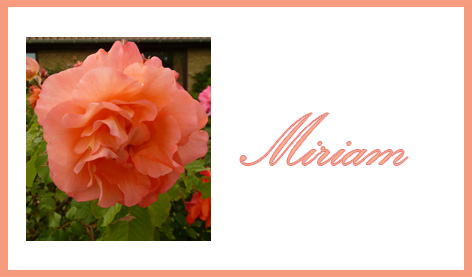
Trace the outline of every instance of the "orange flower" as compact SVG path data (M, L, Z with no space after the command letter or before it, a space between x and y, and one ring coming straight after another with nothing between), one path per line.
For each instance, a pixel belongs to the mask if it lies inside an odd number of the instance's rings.
M186 220L191 226L199 216L202 221L206 221L205 226L207 228L211 226L211 197L205 199L201 199L202 193L198 192L194 193L190 202L186 202L186 209L188 213Z
M31 107L35 108L37 99L38 99L39 95L41 92L41 88L35 87L37 86L32 85L31 87L30 85L30 94L31 94L29 98L28 97L29 104L30 102Z
M74 67L80 67L83 63L81 61L77 61L73 66Z
M99 206L109 207L119 203L128 206L138 205L145 207L156 201L159 193L164 193L173 186L188 163L205 155L207 151L208 133L199 129L204 127L208 119L201 105L188 94L176 81L175 72L162 66L161 61L155 57L144 61L136 45L132 42L122 43L116 41L108 53L102 49L86 58L81 66L69 69L49 77L44 83L35 110L39 122L43 127L45 139L48 143L47 148L51 176L54 182L59 188L78 201L86 201L99 198Z
M209 171L203 171L199 172L200 174L204 176L211 177L211 170L207 170ZM201 182L206 183L210 181L210 179L208 178L203 178L203 181Z
M33 59L29 57L26 57L26 81L28 81L37 75L39 71L40 67L36 60Z

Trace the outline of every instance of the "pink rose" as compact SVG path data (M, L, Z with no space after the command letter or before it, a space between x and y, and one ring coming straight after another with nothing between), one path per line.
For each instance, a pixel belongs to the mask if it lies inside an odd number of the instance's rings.
M199 95L198 98L200 102L208 116L212 115L211 114L211 86L209 86L203 90Z
M163 67L161 61L156 57L143 61L140 52L134 43L115 42L108 53L102 49L86 58L81 66L69 69L51 76L44 82L35 110L39 122L43 127L47 148L51 176L55 184L63 191L78 201L86 201L99 198L99 206L109 207L119 203L128 206L138 205L145 207L156 201L159 193L164 193L173 186L188 163L205 155L207 151L208 133L199 129L206 125L208 119L201 105L188 94L176 81L174 71Z

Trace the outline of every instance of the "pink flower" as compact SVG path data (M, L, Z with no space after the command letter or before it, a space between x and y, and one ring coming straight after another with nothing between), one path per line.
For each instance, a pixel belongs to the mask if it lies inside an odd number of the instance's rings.
M37 75L39 71L40 67L36 60L33 59L29 57L26 57L26 81L28 81Z
M199 95L198 98L200 102L208 116L212 115L211 114L211 86L209 86L203 90Z
M44 82L35 110L39 122L43 127L47 148L51 176L55 184L63 191L78 201L86 201L99 198L99 206L109 207L119 203L128 206L138 205L145 207L156 201L159 193L164 193L173 186L188 163L205 155L207 151L208 133L201 130L206 124L208 119L201 105L188 94L176 81L174 71L163 67L161 61L156 57L143 61L139 50L133 42L115 42L108 53L102 49L86 58L81 66L72 68L51 76Z

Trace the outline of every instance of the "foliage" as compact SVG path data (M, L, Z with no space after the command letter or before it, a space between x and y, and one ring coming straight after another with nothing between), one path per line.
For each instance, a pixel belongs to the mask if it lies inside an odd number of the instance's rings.
M43 138L42 127L38 124L36 116L28 101L26 103L26 240L52 240L56 241L83 240L211 240L211 228L205 228L205 223L199 219L190 226L186 220L187 212L185 208L185 202L190 200L194 192L201 191L204 199L211 196L211 182L203 183L203 177L199 172L211 168L211 147L210 139L208 152L206 156L187 165L185 171L173 187L166 194L160 194L157 201L146 208L142 208L138 206L128 207L118 204L109 208L102 208L97 205L98 200L83 202L76 201L57 188L51 179L47 162L47 145ZM211 125L210 121L204 129L211 135Z
M192 85L192 89L190 93L195 99L198 99L198 94L202 92L206 87L211 85L211 65L207 65L204 70L204 71L198 73L192 76L192 78L194 78L196 82Z
M55 67L51 67L45 68L48 73L49 77L50 76L54 74L58 73L65 70L69 68L69 67L62 66L60 65L56 65Z

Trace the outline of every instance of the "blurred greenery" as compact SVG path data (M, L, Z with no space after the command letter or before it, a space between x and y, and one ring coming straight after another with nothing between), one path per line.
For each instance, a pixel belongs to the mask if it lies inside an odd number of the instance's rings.
M198 100L198 94L202 92L207 86L211 86L211 65L207 65L204 70L204 71L198 73L192 76L192 77L195 81L195 82L192 86L191 92L190 93L194 98Z

